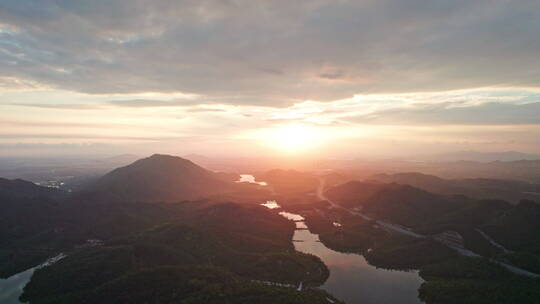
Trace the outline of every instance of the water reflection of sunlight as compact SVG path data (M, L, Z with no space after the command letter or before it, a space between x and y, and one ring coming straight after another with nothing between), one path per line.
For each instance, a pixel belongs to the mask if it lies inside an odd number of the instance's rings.
M258 182L253 175L247 174L240 174L240 179L237 181L235 182L240 183L244 183L244 182L248 183L252 183L257 184L261 186L267 186L267 183L265 182Z
M261 204L261 205L270 209L274 209L282 207L275 201L273 199L272 201L268 201L264 203Z
M290 220L297 221L301 221L305 220L305 218L298 214L295 214L283 211L284 212L280 212L279 214Z
M417 272L411 272L387 270L370 265L362 255L338 252L328 248L320 241L318 235L313 233L306 229L305 219L300 215L283 211L279 214L290 220L295 221L298 229L294 232L293 238L295 250L317 256L323 261L330 271L329 279L320 287L348 303L363 303L367 304L392 303L417 304L421 303L417 295L417 290L423 281ZM279 206L276 201L268 201L262 206ZM334 227L341 227L340 223L334 222Z

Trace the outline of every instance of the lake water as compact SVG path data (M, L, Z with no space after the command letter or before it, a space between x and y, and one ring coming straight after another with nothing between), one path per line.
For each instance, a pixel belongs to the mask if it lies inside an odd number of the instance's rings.
M248 183L252 183L257 184L261 186L267 186L267 183L265 182L258 182L253 175L247 174L240 174L240 179L237 181L235 182L241 183L245 182Z
M48 260L44 263L38 266L19 273L10 277L6 279L0 279L0 304L20 304L19 297L22 293L24 286L29 282L32 275L37 268L43 267L52 264L66 256L62 254L60 254Z
M302 228L306 227L300 215L281 211L282 216L296 221L297 228L301 229L295 231L293 239L296 250L318 256L330 270L330 276L321 288L327 291L339 299L343 300L348 304L383 304L387 303L406 304L413 304L422 303L418 298L418 289L423 281L416 272L394 271L377 268L369 264L362 255L341 253L330 249L320 242L318 236Z
M261 204L261 205L266 207L270 209L273 209L280 208L279 204L276 201L272 200L271 201L267 201L266 203Z
M0 279L0 303L5 304L17 304L21 303L18 299L21 294L24 287L30 279L34 271L34 268L30 269L12 276L6 279Z

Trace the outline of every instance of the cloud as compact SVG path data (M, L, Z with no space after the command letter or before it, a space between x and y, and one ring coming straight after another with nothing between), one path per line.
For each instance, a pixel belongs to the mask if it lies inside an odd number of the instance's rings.
M128 129L132 129L140 126L136 124L128 124L105 122L76 122L68 121L64 122L59 120L53 121L21 120L17 120L13 121L3 120L0 124L3 128L12 127L17 127L36 128L42 130L51 128L70 129L72 130L76 128L93 129L91 128L104 129L115 129L117 130L121 128ZM146 126L145 126L145 129L153 129Z
M194 104L198 104L198 102L194 103L189 100L162 100L140 99L135 99L133 100L112 100L108 102L109 104L120 107L135 108L142 108L165 107L182 107L191 106Z
M5 77L0 77L0 90L9 90L22 91L29 90L44 89L46 88L41 85L33 81L26 80L13 77L3 76ZM0 30L0 34L1 36L1 32Z
M195 113L214 112L228 112L224 109L216 108L192 108L185 111Z
M170 107L188 107L202 105L224 105L228 104L237 105L248 105L256 104L257 106L268 107L284 107L288 106L290 101L287 99L258 98L250 96L232 96L210 97L198 96L193 98L179 99L171 99L167 100L159 99L136 99L114 100L107 101L108 104L115 106L129 108L147 108Z
M424 1L416 0L363 0L235 1L208 0L168 1L119 0L109 1L61 1L5 0L0 5L0 76L53 88L96 94L128 94L146 92L181 92L204 95L207 99L230 104L276 106L286 106L302 100L333 100L350 97L356 94L437 91L488 86L538 87L540 83L540 2L533 0ZM181 102L160 103L166 106Z
M34 139L50 139L91 140L125 140L148 141L153 141L168 140L177 138L179 137L159 137L137 136L127 136L123 135L113 136L88 135L76 134L56 134L54 133L40 134L9 133L11 134L0 134L0 139L15 139L19 140Z
M529 103L525 104L515 104L490 102L482 104L470 106L470 105L454 107L453 104L445 103L434 105L416 105L411 108L396 108L387 110L375 111L367 114L345 117L344 120L357 123L397 125L530 125L540 124L540 102Z
M27 107L34 108L49 109L72 110L90 110L102 108L99 105L95 104L53 104L41 103L43 104L35 103L8 103L10 104L5 104L11 106Z

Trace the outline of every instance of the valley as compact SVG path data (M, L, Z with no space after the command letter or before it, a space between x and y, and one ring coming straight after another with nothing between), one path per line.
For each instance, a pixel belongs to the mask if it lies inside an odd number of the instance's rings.
M8 303L115 303L127 301L158 301L152 294L159 289L161 301L228 301L245 304L255 293L262 304L278 297L287 303L451 303L459 298L460 303L512 303L515 299L532 304L539 296L533 287L540 283L537 230L539 205L526 200L513 204L498 200L478 200L464 196L433 193L409 185L371 180L356 180L347 175L278 170L253 174L213 172L177 157L155 155L113 171L83 190L70 193L21 181L2 180L0 192L3 215L0 248L0 290L6 290ZM61 253L67 256L53 264L35 269L38 264ZM472 289L483 297L462 298L459 294ZM175 284L151 285L167 278L177 280ZM140 284L154 286L149 289L137 289ZM511 284L512 289L502 289L497 286Z
M160 0L0 0L0 304L540 304L540 0L467 1L367 0L194 0L182 1Z
M297 251L311 254L320 258L329 269L330 276L320 288L332 294L348 303L354 303L361 302L371 304L385 302L392 303L397 302L411 304L420 303L417 292L422 282L416 271L397 271L378 268L369 264L364 257L360 255L340 252L327 247L324 243L319 240L319 236L307 229L303 217L297 214L285 212L279 212L285 217L295 221L297 228L293 237L294 244ZM392 293L387 292L392 289Z

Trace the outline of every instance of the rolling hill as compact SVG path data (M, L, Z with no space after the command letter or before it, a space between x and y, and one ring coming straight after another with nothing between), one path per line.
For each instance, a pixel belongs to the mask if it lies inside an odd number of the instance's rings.
M67 193L58 189L40 186L28 181L20 179L16 179L12 180L3 178L0 178L0 198L8 199L16 199L39 198L59 198L66 195Z
M525 199L535 200L540 199L540 184L531 183L523 181L514 180L483 178L445 179L432 175L413 172L403 172L405 173L385 174L375 174L369 178L379 182L406 184L428 191L440 194L449 195L454 195L458 194L467 196L478 199L500 199L509 201L517 204L520 200Z

